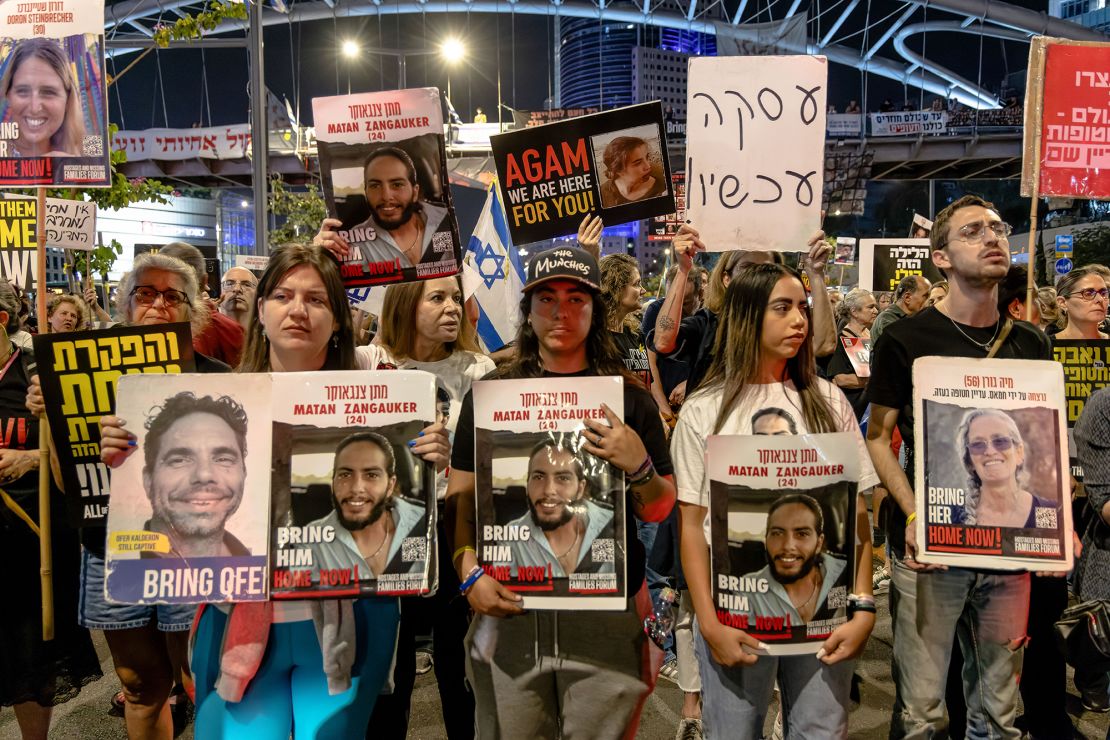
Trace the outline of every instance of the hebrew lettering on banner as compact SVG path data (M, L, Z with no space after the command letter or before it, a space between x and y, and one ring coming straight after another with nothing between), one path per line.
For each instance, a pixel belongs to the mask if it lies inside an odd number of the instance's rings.
M192 372L195 368L190 331L187 323L147 327L117 327L101 330L35 336L34 343L40 380L65 486L69 516L74 526L102 525L106 516L109 490L107 469L100 461L99 418L115 412L115 385L122 375L142 373L173 373Z
M1074 426L1083 412L1087 401L1094 392L1110 385L1110 340L1063 340L1053 338L1054 359L1063 367L1069 449L1072 476L1083 481L1083 471L1077 460L1073 434Z
M823 185L827 60L820 56L697 57L689 61L686 172L688 216L710 251L751 250L805 251L808 238L819 227Z

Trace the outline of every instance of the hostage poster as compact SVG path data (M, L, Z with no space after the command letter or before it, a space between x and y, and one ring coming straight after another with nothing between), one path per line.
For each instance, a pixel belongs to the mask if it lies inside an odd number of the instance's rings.
M861 239L859 245L859 287L871 291L887 292L895 290L899 282L908 275L922 275L932 283L942 280L943 276L932 261L932 248L928 238L914 239Z
M625 609L627 592L624 544L626 521L624 477L620 470L584 451L583 418L606 421L602 402L623 419L623 381L619 376L477 381L473 385L478 558L488 574L523 597L525 609Z
M918 560L930 563L1005 570L1068 571L1072 566L1072 512L1068 471L1063 374L1058 363L1046 361L922 357L913 366L916 465L915 472Z
M32 293L37 290L38 280L38 267L36 254L37 244L36 230L38 218L36 201L32 199L21 199L9 200L0 200L0 276L21 291Z
M272 375L274 405L271 558L271 594L274 599L424 594L436 586L436 473L432 465L410 453L408 443L437 418L434 376L423 371L283 373Z
M133 375L119 379L116 412L137 440L133 452L111 472L112 489L107 524L105 594L109 602L139 604L259 601L267 598L266 578L269 525L271 402L266 374L229 374Z
M1086 402L1092 394L1110 384L1110 340L1065 340L1053 338L1054 359L1062 366L1064 374L1064 392L1066 400L1066 419L1068 434L1068 447L1072 476L1082 482L1083 471L1076 458L1073 430L1085 407Z
M656 101L491 136L490 141L513 243L520 245L575 233L586 214L599 215L607 226L674 213L676 208L667 151L662 106Z
M104 0L51 0L47 2L0 0L0 18L4 22L0 37L0 179L0 187L54 186L109 187L111 183L104 62Z
M710 436L707 441L707 463L710 481L710 515L711 559L714 607L720 623L745 631L768 646L766 655L815 654L834 629L847 621L847 597L854 584L857 539L855 535L859 445L851 433L807 435L742 435Z
M196 370L189 326L183 323L157 326L114 327L100 330L36 335L33 339L41 387L66 493L69 520L74 527L103 526L108 511L109 477L107 468L100 460L99 417L116 413L116 384L121 375L190 373Z
M825 56L779 56L690 57L688 66L686 175L688 216L709 251L751 250L795 252L806 251L807 240L820 227L825 157L826 88L829 68Z
M452 276L460 270L460 243L447 175L441 95L437 88L421 88L318 98L312 100L322 180L329 216L343 222L338 232L352 248L341 268L345 286L351 288Z

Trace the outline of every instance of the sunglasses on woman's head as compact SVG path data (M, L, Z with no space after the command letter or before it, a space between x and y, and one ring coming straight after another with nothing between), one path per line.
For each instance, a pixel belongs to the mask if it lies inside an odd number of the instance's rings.
M1015 442L1010 436L995 435L990 438L989 445L993 447L995 451L1002 452L1008 451L1014 446ZM986 453L988 449L988 442L983 440L978 440L967 443L967 450L974 455L982 455Z

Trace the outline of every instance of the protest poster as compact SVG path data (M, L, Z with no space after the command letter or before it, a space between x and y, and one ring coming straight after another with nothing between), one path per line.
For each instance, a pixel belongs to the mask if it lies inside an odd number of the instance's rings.
M768 646L765 655L815 654L834 629L847 621L847 598L855 582L858 444L850 433L806 435L713 435L707 439L707 462L710 485L710 534L714 608L721 624L745 631Z
M437 88L410 89L318 98L312 100L323 188L329 216L342 222L339 232L352 247L340 269L348 289L457 275L461 268L460 242L448 180L441 97Z
M23 291L32 292L38 288L38 268L36 254L37 201L31 199L5 200L0 200L0 277Z
M1092 394L1110 384L1110 340L1066 340L1053 338L1054 359L1062 366L1064 375L1064 392L1066 400L1066 419L1068 434L1068 447L1072 476L1083 481L1083 471L1078 461L1073 435L1073 429L1084 409L1087 401Z
M274 413L271 548L270 552L271 596L275 599L425 594L436 586L436 473L433 466L412 455L407 444L437 419L435 376L421 371L395 370L376 372L279 373L272 376Z
M948 112L942 111L923 110L919 111L887 112L870 114L870 128L872 136L913 136L925 134L942 134L947 130Z
M914 213L909 232L907 236L911 238L928 238L933 227L933 221L918 213Z
M235 256L235 266L250 270L258 277L265 271L269 263L270 255L258 255L240 254Z
M264 374L229 374L131 375L119 378L116 411L137 439L133 453L111 472L111 497L107 521L105 595L109 602L139 604L259 601L267 598L267 557L269 534L271 411L270 389Z
M854 372L860 378L870 377L870 360L871 340L867 338L841 336L841 341Z
M655 101L491 136L490 141L512 242L518 245L574 234L587 213L599 215L607 226L673 213L675 207L661 103Z
M107 468L100 460L99 417L115 413L116 384L121 375L142 373L165 374L194 372L195 365L189 325L183 323L157 326L113 327L99 330L36 335L33 340L42 391L67 498L67 511L71 524L76 527L103 525L108 511L109 479Z
M1021 185L1021 196L1043 195L1096 199L1110 199L1110 43L1072 40L1039 36L1031 40L1027 80Z
M0 90L6 91L0 102L0 187L52 186L107 187L111 185L104 62L104 0L52 0L48 2L1 1L0 8L4 28L0 33Z
M52 247L90 251L96 247L96 206L95 202L47 197L46 202L46 245ZM3 195L3 199L17 199L35 202L34 198L9 193Z
M691 57L688 68L686 177L687 181L687 214L709 251L752 250L807 251L806 242L819 227L823 187L827 62L824 56L732 56L728 57Z
M583 418L608 423L600 404L606 403L617 417L623 418L623 380L618 376L476 381L473 386L478 559L488 575L524 597L524 609L624 610L627 592L624 544L626 521L624 477L620 470L584 451Z
M925 357L915 360L913 370L916 465L915 474L917 557L920 562L999 570L1069 571L1072 566L1072 513L1066 451L1063 374L1057 362L1045 361Z
M648 241L671 241L686 219L685 180L684 172L673 173L671 178L675 201L675 209L674 213L657 216L652 219L651 229L647 237Z
M943 276L933 263L931 258L932 250L928 239L861 239L859 243L859 287L871 291L894 291L901 279L909 275L922 275L931 282L942 280Z
M850 265L855 263L857 242L856 238L844 237L836 237L833 263L840 265Z

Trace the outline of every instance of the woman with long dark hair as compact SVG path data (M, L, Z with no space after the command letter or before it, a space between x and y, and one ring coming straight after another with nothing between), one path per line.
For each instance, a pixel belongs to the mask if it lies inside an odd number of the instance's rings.
M717 335L717 352L700 389L686 401L671 441L679 492L682 563L695 610L702 683L704 736L759 738L776 679L783 693L784 729L788 737L846 737L853 660L861 651L874 624L874 612L858 611L847 622L834 630L817 655L772 657L755 653L763 647L746 632L719 623L713 603L709 562L709 481L705 464L706 440L710 435L731 435L851 432L857 440L861 492L878 483L851 407L839 389L816 375L807 297L798 273L780 264L761 264L742 267L728 285ZM860 494L857 512L857 563L853 591L865 599L872 594L870 528ZM811 603L794 604L794 621L804 622L817 608Z
M630 598L621 612L560 611L525 614L520 607L521 598L481 571L474 547L476 539L473 416L472 396L466 396L454 445L447 505L457 504L455 565L470 605L477 614L467 637L468 676L476 692L476 735L479 739L533 737L567 737L617 738L633 736L644 701L653 689L660 655L649 644L641 624L651 608L644 580L644 553L629 521L623 534ZM626 510L640 520L661 522L673 507L674 493L665 435L654 403L642 384L626 371L607 328L605 306L599 295L599 271L596 261L583 250L560 248L537 254L529 264L521 307L525 320L519 331L515 360L495 373L497 378L535 378L539 389L544 378L612 376L624 377L624 419L608 413L610 426L587 419L582 449L626 472L652 471L626 483Z

